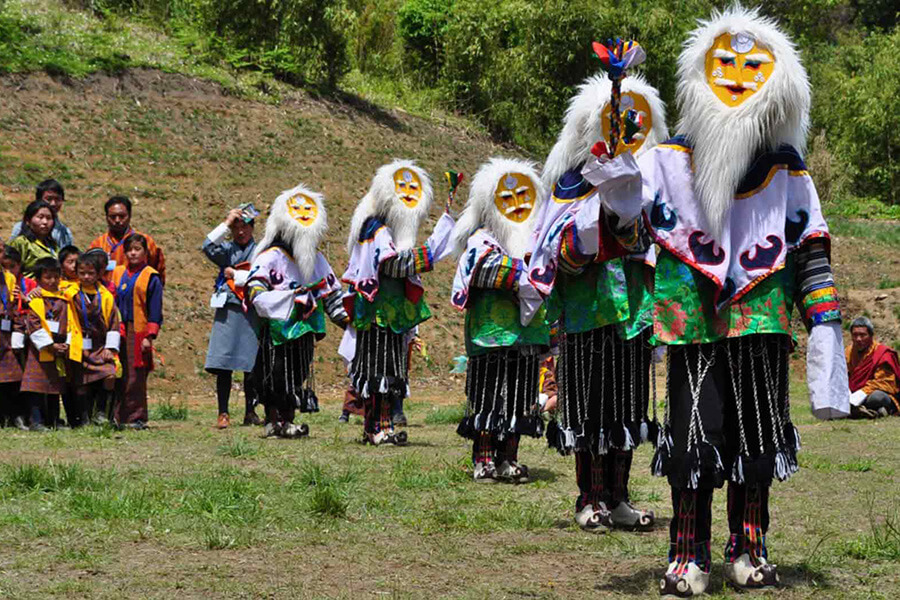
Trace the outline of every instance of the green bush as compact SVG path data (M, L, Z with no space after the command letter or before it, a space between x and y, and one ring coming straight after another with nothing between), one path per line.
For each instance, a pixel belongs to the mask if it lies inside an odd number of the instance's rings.
M812 70L815 95L813 109L814 124L826 131L830 146L853 182L854 194L863 199L876 199L891 205L900 205L900 67L894 58L900 51L900 29L889 33L874 32L864 39L855 38L844 40L839 51L829 47L822 48L816 55Z
M290 83L324 85L330 88L336 87L338 80L349 68L346 31L351 28L356 16L342 0L202 0L201 13L205 29L210 32L225 58L237 68L256 67Z
M352 58L355 67L360 71L372 75L389 75L404 72L402 43L395 31L397 13L404 0L368 0L357 11L355 31L349 36L349 54Z
M433 84L438 78L442 61L443 40L449 23L453 0L407 0L397 13L397 23L398 31L413 67L421 74L426 81Z

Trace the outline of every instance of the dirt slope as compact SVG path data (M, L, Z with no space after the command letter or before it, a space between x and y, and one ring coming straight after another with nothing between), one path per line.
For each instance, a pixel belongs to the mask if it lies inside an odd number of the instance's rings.
M416 158L434 177L438 205L446 192L441 173L449 167L469 174L489 155L503 151L484 136L465 129L396 112L386 112L357 99L320 101L300 92L276 105L230 98L215 84L150 70L136 70L117 77L97 75L82 81L58 81L43 75L0 78L0 125L3 131L0 166L0 227L6 236L33 193L33 185L47 176L62 180L68 192L62 218L74 231L77 243L84 246L105 230L101 205L112 193L125 193L135 201L134 226L152 234L167 252L169 273L166 294L166 321L159 345L166 362L152 388L156 393L209 391L201 376L212 312L207 303L216 271L198 250L205 234L220 221L228 208L248 199L265 209L278 193L302 181L325 194L331 227L324 250L339 275L346 264L345 238L351 212L365 191L376 168L395 157ZM413 368L436 384L452 356L462 352L461 321L448 304L452 265L446 262L425 280L435 318L421 329L430 353L428 365L420 359ZM335 351L340 331L332 328L317 354L318 381L327 385L337 382L343 370ZM435 208L423 234L430 232L440 209Z

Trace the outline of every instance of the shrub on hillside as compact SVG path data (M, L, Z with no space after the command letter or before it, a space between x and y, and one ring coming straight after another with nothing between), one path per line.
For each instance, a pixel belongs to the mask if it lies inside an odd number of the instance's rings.
M354 13L348 9L344 0L199 0L205 28L213 34L228 60L238 67L257 67L289 82L322 84L334 89L338 80L349 68L346 31L354 19Z
M830 146L836 154L840 164L852 179L855 196L866 199L876 199L892 205L900 205L900 67L894 58L900 51L900 29L889 33L872 33L867 38L846 40L839 53L824 49L811 66L815 99L813 106L814 123L826 131Z
M357 9L355 30L349 40L349 53L354 62L354 66L362 72L374 75L396 74L404 71L402 42L395 32L397 13L404 0L367 0Z
M442 59L443 41L450 19L453 0L406 0L397 13L397 21L398 31L410 62L429 83L435 83L439 75Z

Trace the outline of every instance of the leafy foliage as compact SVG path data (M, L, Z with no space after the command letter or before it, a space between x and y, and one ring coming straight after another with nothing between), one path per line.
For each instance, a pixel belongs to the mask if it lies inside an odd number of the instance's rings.
M823 60L816 62L814 68L816 99L814 110L815 122L827 132L831 147L841 158L853 181L855 193L863 198L875 198L893 205L900 205L900 71L894 58L900 50L900 29L889 33L872 32L866 39L849 39L842 45L840 53L829 47L822 49L819 55Z
M77 34L37 15L21 0L0 1L0 72L43 70L56 75L81 76L100 69L115 74L128 67L146 65L178 70L197 65L259 75L250 85L270 94L265 77L314 88L348 88L427 112L438 105L477 118L495 137L516 143L539 155L547 150L555 137L567 102L581 81L599 70L589 42L616 37L635 38L646 47L648 59L641 69L667 103L673 130L679 118L675 104L676 60L688 31L715 9L725 7L732 0L619 0L612 2L549 0L63 0L64 6L84 12ZM900 202L900 63L892 59L900 49L896 3L891 0L744 0L780 22L798 44L810 73L814 94L810 162L827 210L848 216L895 216ZM125 19L168 33L177 47L143 52L146 36L135 42L134 29Z

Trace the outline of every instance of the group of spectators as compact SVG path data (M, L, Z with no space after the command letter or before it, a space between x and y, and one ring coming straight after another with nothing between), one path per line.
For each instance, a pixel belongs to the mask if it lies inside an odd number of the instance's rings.
M65 190L59 182L50 178L36 186L35 199L26 206L21 219L13 225L8 245L0 241L0 299L2 303L2 322L0 328L0 424L39 431L49 428L113 421L117 426L145 429L147 420L147 378L153 367L153 346L161 325L165 267L164 254L151 237L131 227L132 203L126 196L113 196L103 205L108 230L82 250L60 216L65 202ZM60 410L60 398L65 410L65 421Z

